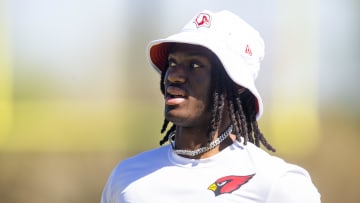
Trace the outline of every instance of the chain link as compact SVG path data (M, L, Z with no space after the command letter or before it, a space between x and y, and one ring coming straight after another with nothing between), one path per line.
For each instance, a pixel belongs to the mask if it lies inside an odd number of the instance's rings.
M233 128L232 125L230 125L225 132L222 133L217 139L212 142L207 146L206 147L202 147L196 150L179 150L175 149L175 142L173 139L175 135L176 130L172 132L169 137L169 141L171 144L174 152L179 155L183 155L193 157L208 151L216 147L228 137L232 131Z

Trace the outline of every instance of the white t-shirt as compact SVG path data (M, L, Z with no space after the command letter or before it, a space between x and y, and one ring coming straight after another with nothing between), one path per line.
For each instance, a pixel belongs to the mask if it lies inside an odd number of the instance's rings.
M251 143L245 145L236 141L219 153L209 158L199 160L186 158L179 156L172 151L171 145L166 145L150 151L145 152L123 161L113 170L103 191L101 202L106 203L200 203L276 203L320 203L320 196L307 171L300 167L286 162L279 158L272 156Z

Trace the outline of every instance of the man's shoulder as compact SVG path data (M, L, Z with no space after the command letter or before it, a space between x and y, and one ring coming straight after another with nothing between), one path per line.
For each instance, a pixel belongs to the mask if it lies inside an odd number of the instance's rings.
M270 196L269 191L275 192L279 193L284 187L290 187L294 188L301 187L305 186L310 188L314 188L311 178L307 170L300 166L292 163L290 163L281 158L267 152L259 148L252 144L248 144L247 149L250 158L256 173L258 189L262 191L265 196ZM312 189L312 192L317 190ZM314 193L316 197L317 194Z
M260 183L266 187L270 187L273 182L275 182L285 174L300 174L306 177L310 176L306 170L299 166L286 161L280 157L273 153L269 153L261 148L260 148L249 142L246 145L242 142L236 142L230 149L230 153L227 153L226 159L224 164L229 164L228 168L229 167L236 166L243 171L256 174L257 179Z
M167 159L168 153L168 146L164 146L142 152L138 154L123 160L114 168L110 176L110 181L109 185L115 184L123 186L127 185L132 182L153 172L169 164L168 157Z
M168 147L170 147L166 145L157 148L145 151L123 160L116 166L115 170L118 171L128 171L139 170L143 170L147 168L159 167L167 163L168 157Z
M297 165L286 161L275 154L271 154L260 148L251 143L247 145L247 149L249 154L249 156L253 163L255 168L264 172L274 173L275 170L280 175L287 172L291 171L292 172L297 171L300 173L304 173L304 175L308 175L307 171L301 167Z

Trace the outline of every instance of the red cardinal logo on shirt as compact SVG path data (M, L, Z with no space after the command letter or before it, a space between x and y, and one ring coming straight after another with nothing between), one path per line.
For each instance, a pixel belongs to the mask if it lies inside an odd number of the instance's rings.
M214 192L215 196L216 196L227 193L231 193L239 188L250 180L255 174L251 174L253 175L241 176L226 176L218 179L208 187L208 189Z

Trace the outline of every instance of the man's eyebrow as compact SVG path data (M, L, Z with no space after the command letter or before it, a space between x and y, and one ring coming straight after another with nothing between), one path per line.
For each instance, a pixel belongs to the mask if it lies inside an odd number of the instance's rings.
M185 55L187 56L200 56L205 57L208 55L206 53L200 52L190 52Z
M198 56L203 57L208 57L208 54L201 52L197 52L193 51L195 52L186 52L184 55L188 57L194 57ZM168 57L169 55L169 57L175 54L173 53L169 53Z

